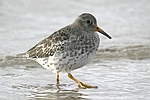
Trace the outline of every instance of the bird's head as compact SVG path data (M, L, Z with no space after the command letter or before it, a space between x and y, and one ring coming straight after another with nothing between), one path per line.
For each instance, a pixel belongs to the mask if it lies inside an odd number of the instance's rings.
M111 36L110 36L104 31L99 27L98 27L96 19L92 14L86 13L82 13L84 14L79 15L76 19L73 24L75 24L79 26L81 28L87 31L92 31L90 32L94 31L92 32L98 32L104 35L110 39L111 39Z

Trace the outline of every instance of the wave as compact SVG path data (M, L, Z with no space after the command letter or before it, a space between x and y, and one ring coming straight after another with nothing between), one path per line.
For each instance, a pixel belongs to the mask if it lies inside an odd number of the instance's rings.
M18 58L14 56L6 56L0 59L0 67L11 66L17 65L21 65L32 66L32 67L38 64L35 62L35 61L27 59L22 58Z
M135 46L121 47L123 48L119 47L112 47L109 49L99 49L94 59L111 59L115 58L113 59L119 58L134 59L150 59L150 46L137 45L139 46ZM0 67L16 65L24 65L28 66L28 65L32 66L36 66L37 64L36 62L31 60L19 58L17 58L13 56L6 56L1 58L0 59Z
M134 46L122 47L123 48L119 47L113 47L109 49L100 49L97 53L96 58L95 56L96 60L98 58L122 58L137 59L149 59L150 57L150 46L136 45L138 46Z

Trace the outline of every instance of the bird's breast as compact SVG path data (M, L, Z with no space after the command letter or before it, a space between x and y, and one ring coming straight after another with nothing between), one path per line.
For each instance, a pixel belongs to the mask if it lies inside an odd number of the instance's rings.
M51 66L51 69L55 72L70 72L72 70L82 67L86 64L92 59L96 52L98 48L99 44L99 39L98 35L95 34L94 36L90 37L86 35L82 35L77 37L75 36L70 37L69 40L63 41L62 46L61 44L61 48L64 48L60 51L56 52L55 53L54 55L49 57L49 66Z

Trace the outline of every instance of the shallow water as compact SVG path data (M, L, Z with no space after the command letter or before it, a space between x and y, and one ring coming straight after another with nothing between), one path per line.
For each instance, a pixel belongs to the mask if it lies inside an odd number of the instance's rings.
M80 2L67 0L62 2L62 1L35 0L29 1L31 0L18 0L14 1L10 0L0 0L0 47L1 45L0 54L0 100L56 100L54 99L61 100L116 100L116 99L121 100L150 100L150 40L150 33L149 35L150 30L149 26L150 18L150 2L147 0L139 0L138 2L135 0L128 0L124 1L118 0L97 0L93 1L83 0ZM79 89L75 83L67 77L67 74L60 74L60 83L59 87L55 86L55 74L43 68L38 64L36 62L24 59L19 59L15 58L16 54L26 51L33 46L42 39L46 37L56 30L60 29L62 27L71 23L81 12L90 12L95 15L98 21L98 25L112 36L114 38L110 40L101 35L101 44L98 52L94 59L84 67L76 70L71 73L78 79L88 84L98 86L98 89ZM60 90L57 94L58 88Z

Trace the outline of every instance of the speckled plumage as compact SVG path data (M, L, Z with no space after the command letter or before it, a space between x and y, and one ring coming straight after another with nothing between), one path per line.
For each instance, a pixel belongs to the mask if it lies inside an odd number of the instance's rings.
M75 21L71 24L55 32L51 35L40 42L30 49L25 53L17 55L19 56L17 57L25 57L36 61L43 66L43 67L56 73L62 72L71 73L69 72L73 70L82 67L90 61L94 56L98 48L99 44L99 37L97 33L95 32L97 31L105 35L109 38L111 39L111 37L101 29L97 26L97 23L95 18L93 15L86 13L84 13L77 17Z

